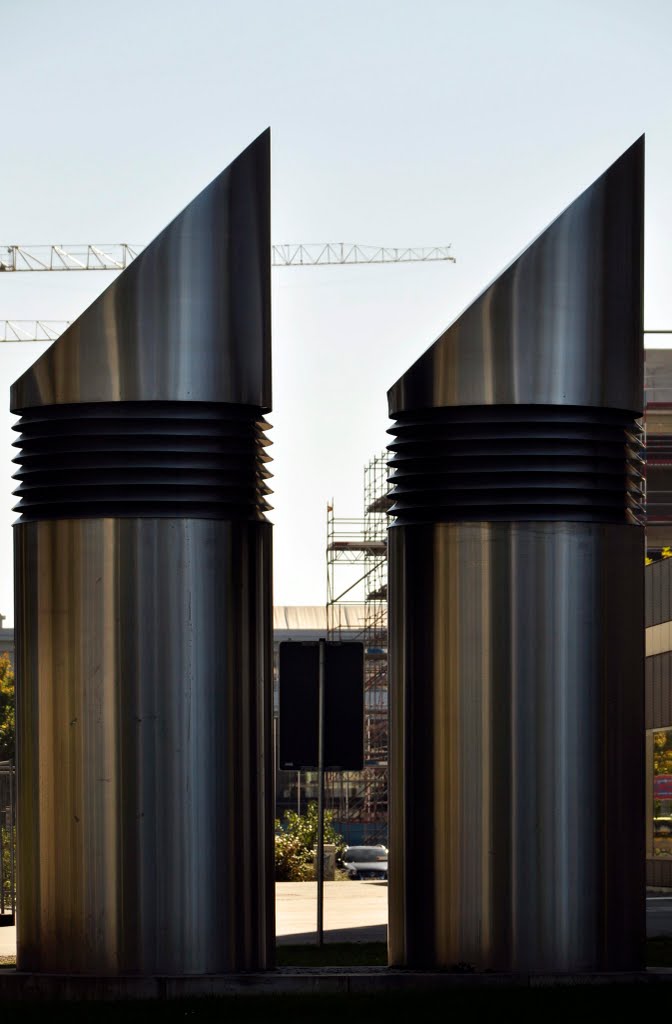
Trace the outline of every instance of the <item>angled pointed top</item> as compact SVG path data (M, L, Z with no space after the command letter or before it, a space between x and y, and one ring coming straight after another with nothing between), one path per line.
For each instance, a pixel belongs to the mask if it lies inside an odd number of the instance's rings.
M478 297L388 391L389 415L447 406L506 404L551 404L597 406L641 412L643 397L642 368L644 139L643 135L556 219L482 294Z
M209 401L254 406L266 411L271 407L270 291L270 130L266 130L197 196L59 338L11 387L11 409L16 412L33 406L121 401Z

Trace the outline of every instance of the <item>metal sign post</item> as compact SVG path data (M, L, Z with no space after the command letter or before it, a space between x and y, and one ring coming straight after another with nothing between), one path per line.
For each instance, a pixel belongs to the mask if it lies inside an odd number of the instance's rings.
M319 639L318 703L318 814L317 837L317 944L319 948L323 945L323 898L324 864L324 747L325 673L325 639Z
M279 673L279 769L286 771L297 771L299 783L301 769L317 773L318 794L316 851L317 911L317 945L322 947L324 939L323 908L325 862L324 853L325 771L360 771L363 766L363 646L361 642L328 641L322 637L318 641L298 642L287 641L280 644Z

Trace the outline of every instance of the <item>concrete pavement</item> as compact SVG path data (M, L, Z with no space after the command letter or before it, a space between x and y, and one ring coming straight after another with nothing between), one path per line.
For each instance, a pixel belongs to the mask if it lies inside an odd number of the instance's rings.
M329 881L324 883L324 913L323 918L324 936L325 942L385 942L387 935L387 883L378 881ZM276 935L278 944L292 944L309 943L315 940L317 916L317 884L313 882L298 883L276 883Z
M386 942L387 924L387 884L383 882L341 881L324 883L324 937L326 942ZM309 943L315 941L316 921L316 884L312 882L299 883L276 883L276 932L278 945ZM672 896L659 896L647 897L647 932L649 936L672 935ZM0 956L14 956L16 947L15 927L0 926Z
M12 926L2 925L0 922L0 957L15 956L16 950L16 929Z
M647 933L648 937L663 936L672 936L672 896L660 895L647 896Z
M449 990L500 987L528 989L534 987L578 985L631 985L672 983L672 970L663 968L636 972L568 975L545 975L480 972L398 970L382 967L303 968L295 967L254 974L175 977L93 977L73 975L24 974L10 970L0 971L0 999L27 1000L117 999L126 998L163 1000L183 997L233 995L241 996L262 995L373 995L426 992L443 993ZM385 938L387 913L387 885L374 882L337 882L325 884L325 940L353 942ZM277 931L279 943L315 942L316 883L277 883L276 888ZM0 955L14 954L14 928L0 927ZM650 905L647 901L649 924L653 916L659 925L665 919L666 911L662 902Z
M324 938L326 942L385 942L387 931L387 883L373 881L324 882ZM310 943L315 940L317 915L317 886L315 882L276 883L276 934L278 944L293 944ZM16 951L16 931L14 926L0 926L0 956L14 956Z

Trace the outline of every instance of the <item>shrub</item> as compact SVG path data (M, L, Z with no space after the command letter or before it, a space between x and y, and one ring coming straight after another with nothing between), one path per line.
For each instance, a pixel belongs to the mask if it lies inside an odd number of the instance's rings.
M309 803L305 816L293 811L285 810L282 821L275 819L275 881L305 881L315 878L313 858L317 843L318 820L317 802ZM324 812L324 842L336 845L336 856L338 861L345 847L344 841L333 825L333 811L329 810Z

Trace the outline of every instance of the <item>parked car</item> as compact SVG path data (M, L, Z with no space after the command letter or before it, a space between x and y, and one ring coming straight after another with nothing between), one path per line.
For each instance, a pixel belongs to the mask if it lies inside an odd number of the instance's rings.
M346 847L343 856L343 862L349 878L354 880L367 879L379 879L388 880L388 849L382 845L375 846L356 846Z

